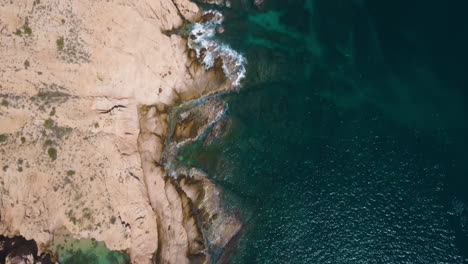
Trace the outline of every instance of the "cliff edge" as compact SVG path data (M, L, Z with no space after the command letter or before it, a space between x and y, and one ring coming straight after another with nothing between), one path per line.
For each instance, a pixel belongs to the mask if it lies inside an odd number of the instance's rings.
M44 249L58 233L68 233L77 238L91 238L104 242L109 249L125 250L130 256L133 263L209 263L210 259L208 236L202 234L201 224L213 232L228 226L232 232L224 236L218 247L225 246L240 228L239 219L229 216L215 226L206 223L216 215L219 192L211 182L199 173L192 172L190 177L169 178L160 162L168 129L168 108L178 102L200 97L230 87L229 81L217 70L206 71L190 56L185 39L177 35L164 34L202 16L196 5L186 0L128 1L56 1L52 0L16 1L0 0L0 235L11 236L21 235L28 239L33 239ZM201 211L208 212L205 218L197 216ZM211 199L215 204L209 204L206 199Z

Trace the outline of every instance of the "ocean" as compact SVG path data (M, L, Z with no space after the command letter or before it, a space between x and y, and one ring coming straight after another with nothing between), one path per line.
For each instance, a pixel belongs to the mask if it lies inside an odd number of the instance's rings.
M198 141L180 151L178 160L206 171L213 180L223 188L226 204L241 215L246 227L230 263L468 263L468 138L468 73L468 25L465 16L468 4L465 0L445 2L429 0L402 1L326 0L266 0L260 9L245 1L232 1L232 8L216 8L224 14L224 32L214 37L244 55L247 61L247 74L240 91L223 96L230 106L225 117L231 124L229 132L224 138L208 145Z

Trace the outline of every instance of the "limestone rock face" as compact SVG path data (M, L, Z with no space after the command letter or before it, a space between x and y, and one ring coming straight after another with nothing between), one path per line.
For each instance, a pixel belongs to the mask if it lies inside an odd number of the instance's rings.
M174 0L173 2L176 6L183 18L189 21L194 21L198 19L201 14L200 10L199 9L196 4L186 0Z
M164 181L162 177L153 177L159 173L157 169L145 176L141 160L147 158L145 147L140 156L138 145L140 125L137 109L139 105L170 105L181 99L199 96L220 87L211 87L201 78L205 73L193 67L186 53L186 41L178 36L166 36L162 31L180 27L185 19L194 19L200 11L195 5L185 0L131 1L1 1L0 3L0 177L0 233L9 236L20 234L41 244L46 244L53 238L55 230L64 228L76 237L89 237L105 242L110 249L128 251L134 263L149 263L157 250L160 237L171 240L166 256L180 252L178 241L187 235L175 232L158 234L165 226L159 226L158 215L179 218L181 208L171 208L167 200L155 201L157 210L149 203L161 195L167 196L170 201L179 199L176 191L164 186L155 190L147 188L145 180ZM151 134L144 142L152 142L146 148L152 150L149 159L156 160L161 156L153 150L162 149L162 140ZM148 129L157 134L165 134L164 116L155 118Z
M231 85L220 69L205 71L187 49L187 40L167 33L200 16L201 12L196 5L187 0L127 1L64 0L18 1L0 0L0 234L10 237L20 235L36 241L41 249L46 247L58 232L66 232L77 238L91 238L104 242L110 250L125 250L130 256L133 263L210 263L207 240L216 240L216 248L224 247L240 227L240 222L226 214L221 214L220 220L213 221L220 205L216 187L206 178L196 178L196 186L168 177L164 168L163 152L168 148L166 140L169 132L169 107L177 103L230 89ZM215 116L200 110L205 119L195 120L193 128L181 128L177 141L186 139L206 126ZM193 210L207 214L200 223ZM11 263L22 263L12 254L7 260ZM195 190L204 190L203 201ZM222 227L227 231L223 234L217 233ZM211 231L209 235L201 234L205 229ZM222 109L223 104L217 101L216 106Z

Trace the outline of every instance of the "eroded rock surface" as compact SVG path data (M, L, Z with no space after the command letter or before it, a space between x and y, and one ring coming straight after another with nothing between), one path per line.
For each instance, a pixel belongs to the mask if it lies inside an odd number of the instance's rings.
M242 226L239 216L225 210L221 203L222 191L210 181L204 173L194 168L189 168L176 164L174 160L179 148L197 139L211 126L217 121L224 112L226 105L222 100L215 98L210 98L199 104L190 102L171 113L167 113L165 108L156 106L145 106L140 109L140 129L139 144L145 179L149 194L151 204L157 216L158 222L158 233L161 243L155 256L155 262L160 263L210 263L219 259L225 249L241 230ZM184 252L184 254L174 254L174 252ZM164 127L159 131L156 127ZM157 126L153 124L163 124Z
M11 237L16 235L35 240L42 248L53 239L55 230L64 229L77 238L85 237L103 241L111 250L126 250L134 263L151 263L153 258L159 263L187 263L192 260L209 261L206 252L207 247L195 217L186 212L193 208L191 199L181 186L166 177L163 167L159 164L164 146L164 136L168 129L166 112L169 106L181 101L199 97L229 88L230 84L220 72L215 70L207 72L189 56L186 40L176 35L169 36L162 33L179 27L187 20L194 20L201 14L196 5L186 0L130 1L56 1L52 0L30 1L0 1L0 120L0 234Z

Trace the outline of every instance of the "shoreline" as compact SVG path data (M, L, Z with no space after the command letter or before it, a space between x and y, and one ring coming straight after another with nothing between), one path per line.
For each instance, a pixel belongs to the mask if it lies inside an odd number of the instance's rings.
M168 107L168 111L162 110L161 113L165 120L165 132L156 135L155 131L151 131L145 123L151 118L151 112L155 111L154 116L160 119L161 115L156 114L162 107L144 106L139 110L140 122L140 138L145 137L145 133L150 132L162 140L161 145L162 152L152 154L160 157L158 162L150 159L142 154L142 164L152 162L153 170L146 168L145 176L156 170L160 170L166 185L171 184L176 190L184 205L182 209L186 213L182 216L187 234L192 233L193 241L197 242L197 250L190 249L189 260L195 255L196 261L223 263L227 262L228 256L235 247L243 229L242 223L238 215L227 211L222 205L222 190L208 178L207 174L193 167L186 167L176 162L175 157L181 148L192 143L210 131L215 124L222 119L227 108L227 104L218 96L238 90L240 84L239 81L244 78L245 71L237 71L237 77L228 76L229 72L236 72L225 70L231 67L236 68L238 64L228 65L232 59L227 59L221 54L210 55L206 53L200 58L200 50L190 45L190 40L193 40L192 34L196 34L199 28L195 27L186 40L191 52L195 48L197 55L192 62L199 65L198 67L205 66L205 72L216 74L213 81L218 81L219 88L207 93ZM216 20L216 26L221 23L216 16L223 16L215 11L204 11L200 20L208 19L204 25L211 24L210 20ZM163 257L164 253L158 250L156 262L163 262L168 260ZM213 63L208 66L202 57L214 56ZM146 181L148 193L152 193L150 181ZM145 142L139 140L139 146L143 148L143 144L156 139L152 138ZM224 76L224 80L219 83L219 75ZM164 226L160 217L158 226ZM189 226L188 222L194 222L194 226ZM193 21L193 25L202 25ZM214 46L223 45L216 42ZM220 60L215 65L214 60ZM201 246L200 241L205 241ZM210 16L215 12L215 16ZM189 246L193 243L189 241Z
M26 9L16 9L14 2L0 9L6 20L0 40L4 41L7 49L0 49L1 54L13 51L2 64L7 70L1 77L3 81L0 94L5 104L0 110L0 125L2 161L0 199L0 234L11 237L21 235L36 242L41 253L59 233L78 239L87 238L104 242L108 249L127 252L133 263L151 263L154 258L171 263L212 262L240 229L240 221L221 208L220 190L202 172L192 168L177 168L178 178L170 178L159 163L166 148L164 138L172 136L167 134L168 110L182 101L223 93L233 88L218 62L208 72L187 48L187 40L165 33L184 25L183 21L194 21L201 11L191 1L167 1L152 4L136 2L131 6L89 2L55 4L48 1L28 3ZM202 120L214 117L217 113L197 109L199 131L209 128ZM19 62L24 63L24 70L15 70ZM125 16L133 19L119 24ZM52 27L58 33L46 34Z
M186 233L193 235L192 240L196 242L196 247L188 250L189 259L193 258L204 263L225 263L229 257L224 252L230 253L235 246L243 228L240 218L222 206L222 190L211 181L206 174L198 169L184 166L176 162L175 157L181 148L192 143L207 133L223 117L228 105L219 96L236 90L237 88L227 79L219 85L226 88L212 91L201 96L193 98L171 106L141 106L139 111L140 127L140 135L139 146L142 157L143 168L149 195L156 192L156 186L152 186L151 182L156 176L154 172L164 179L164 188L174 188L183 204L181 222L183 222ZM155 130L148 129L153 118L163 118L156 123L165 123L164 130L157 134ZM168 256L160 249L166 246L159 245L156 255L156 263L168 261ZM152 153L143 145L160 145L158 152ZM174 227L174 224L163 223L164 219L158 217L158 226ZM224 70L217 65L208 71L219 74ZM150 198L153 204L157 204L161 199ZM167 239L162 239L161 242L169 243ZM162 228L158 233L165 233ZM159 210L154 206L154 211ZM193 242L188 242L189 247Z

